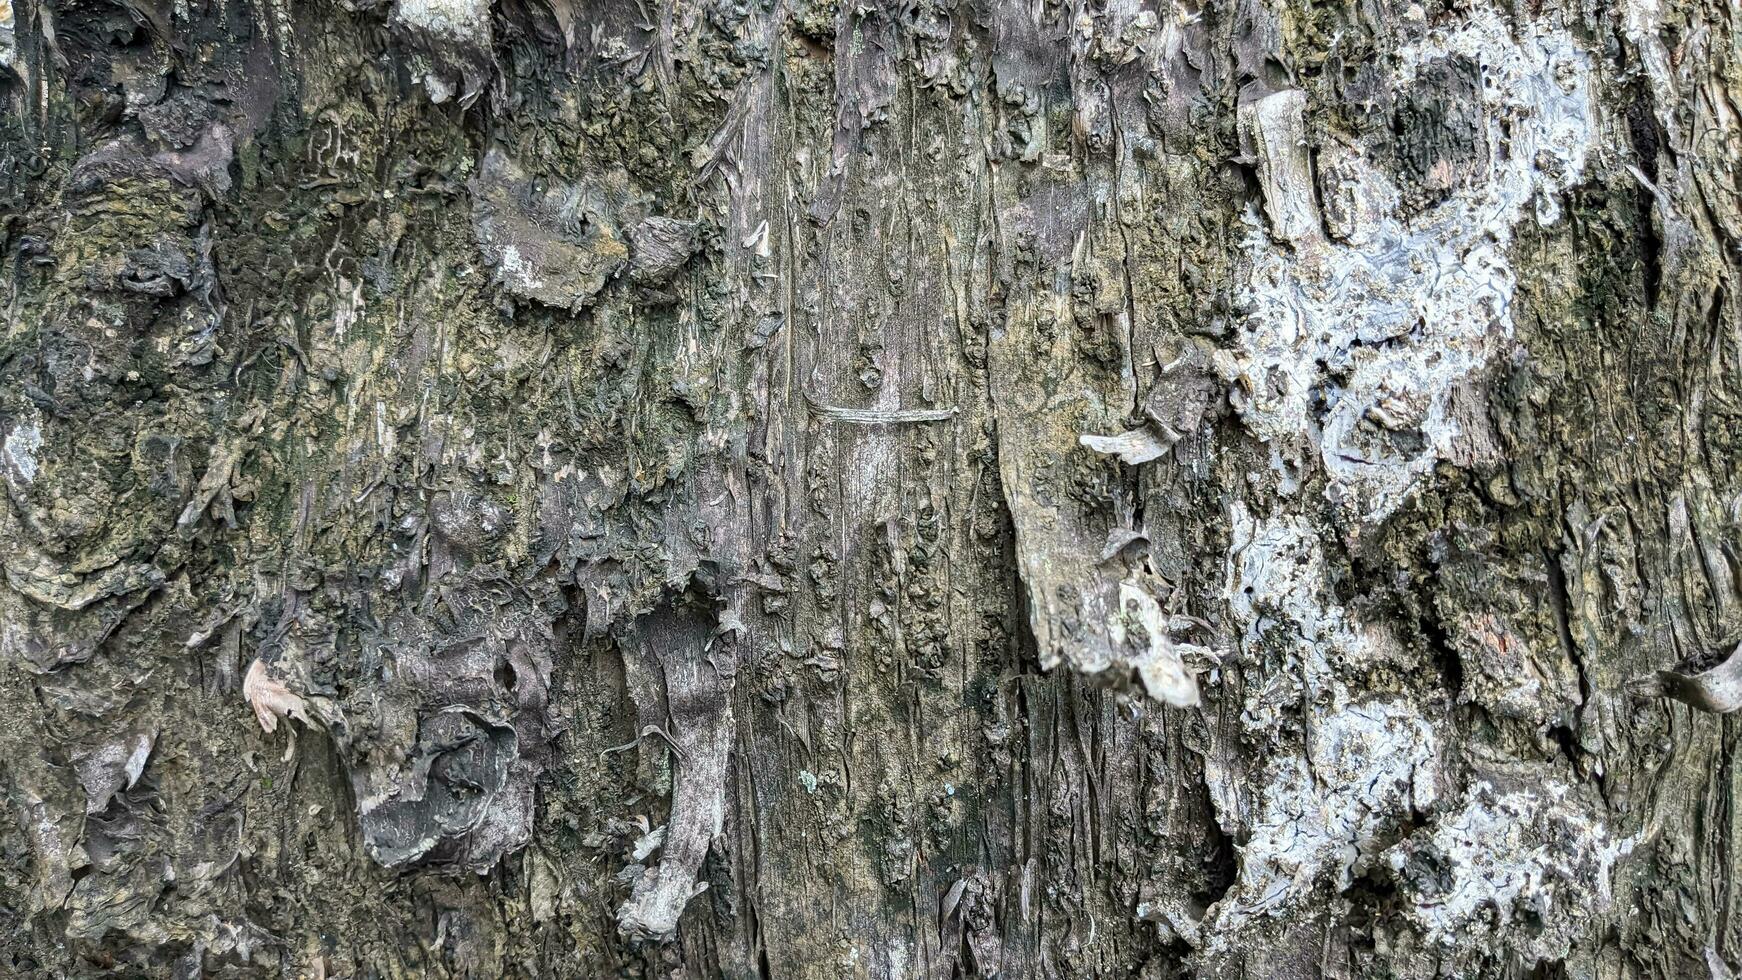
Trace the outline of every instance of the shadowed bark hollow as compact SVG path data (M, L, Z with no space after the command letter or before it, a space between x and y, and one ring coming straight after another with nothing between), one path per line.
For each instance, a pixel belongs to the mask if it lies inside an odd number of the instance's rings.
M1742 784L1735 763L1742 662L1742 203L1738 190L1739 8L1710 0L1367 2L1056 0L0 0L0 974L7 977L592 978L1730 978L1742 959Z

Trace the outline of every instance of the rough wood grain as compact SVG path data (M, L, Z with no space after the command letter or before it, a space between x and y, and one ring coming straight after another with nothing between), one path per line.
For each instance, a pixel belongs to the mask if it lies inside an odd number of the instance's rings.
M1738 10L1716 2L1541 3L753 0L0 0L0 975L27 977L931 977L1721 977L1742 962L1742 826L1729 660L1742 629L1742 202L1737 195Z

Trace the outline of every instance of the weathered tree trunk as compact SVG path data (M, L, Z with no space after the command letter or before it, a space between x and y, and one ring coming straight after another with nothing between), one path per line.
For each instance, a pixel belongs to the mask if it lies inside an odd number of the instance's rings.
M0 975L28 977L1728 977L1742 954L1742 771L1736 766L1742 609L1742 197L1737 178L1742 6L1715 0L1328 2L646 0L0 0L0 479Z

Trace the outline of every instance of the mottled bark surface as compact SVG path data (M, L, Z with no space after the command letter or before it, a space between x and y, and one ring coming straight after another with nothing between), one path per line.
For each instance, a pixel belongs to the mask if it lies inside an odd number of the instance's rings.
M1742 7L1718 2L860 2L797 0L0 0L0 965L17 977L1728 977L1742 955L1742 776L1735 764L1742 627L1742 204L1736 184Z

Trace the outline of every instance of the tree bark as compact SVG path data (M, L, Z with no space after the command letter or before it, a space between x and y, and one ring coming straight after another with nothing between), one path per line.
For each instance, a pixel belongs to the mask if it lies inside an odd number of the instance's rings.
M0 0L0 570L0 975L28 977L1518 977L1730 977L1742 955L1740 734L1742 625L1742 211L1736 176L1742 9L1711 1L1432 3L660 0Z

